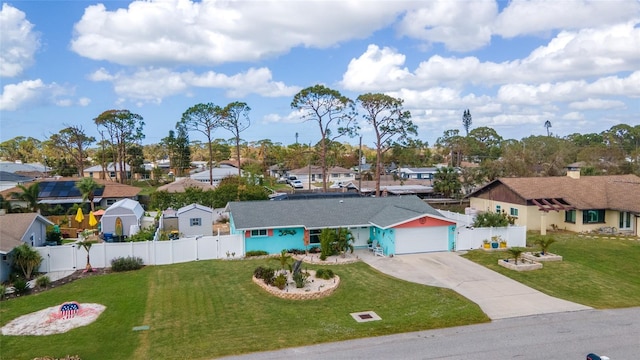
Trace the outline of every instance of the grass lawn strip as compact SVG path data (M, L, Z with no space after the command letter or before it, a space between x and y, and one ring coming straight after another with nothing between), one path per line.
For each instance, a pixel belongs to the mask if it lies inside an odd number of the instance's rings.
M504 252L489 253L482 251L472 251L463 256L469 259L533 288L552 296L596 308L616 308L640 306L640 265L640 242L636 241L612 239L597 237L585 238L570 234L552 234L556 240L549 251L563 256L563 262L545 262L542 269L529 272L515 272L497 265L497 260L509 256ZM532 244L538 235L529 235L527 243Z
M161 266L151 266L135 272L110 274L78 280L71 284L35 295L3 302L0 311L0 324L6 323L15 317L70 300L101 303L108 307L97 321L89 326L72 330L64 334L40 337L0 337L3 358L33 358L39 356L79 355L82 359L173 359L178 358L201 359L349 339L485 322L489 320L478 306L450 290L430 287L398 280L374 270L364 263L331 266L341 278L341 285L332 296L318 300L290 301L272 296L254 284L250 278L258 265L275 267L274 263L267 260L227 261L216 260ZM371 309L381 316L382 321L358 323L348 314ZM149 324L150 330L134 332L132 327Z

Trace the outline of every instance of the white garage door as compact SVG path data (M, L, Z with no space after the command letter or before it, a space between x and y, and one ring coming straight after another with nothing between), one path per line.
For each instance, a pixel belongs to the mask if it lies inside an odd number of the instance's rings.
M443 251L448 251L448 227L444 226L440 226L438 227L412 228L406 228L396 229L396 254L404 254L428 252Z

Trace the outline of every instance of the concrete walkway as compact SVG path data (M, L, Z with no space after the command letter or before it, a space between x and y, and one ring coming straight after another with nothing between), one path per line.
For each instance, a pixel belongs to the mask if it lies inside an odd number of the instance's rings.
M452 289L480 306L483 311L493 320L516 317L552 313L586 310L592 308L549 296L464 258L453 252L443 252L403 255L392 257L377 257L365 251L359 251L359 257L365 262L377 270L400 279L422 284Z

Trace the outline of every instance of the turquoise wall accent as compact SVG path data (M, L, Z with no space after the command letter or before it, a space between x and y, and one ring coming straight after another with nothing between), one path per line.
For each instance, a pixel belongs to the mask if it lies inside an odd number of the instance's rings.
M376 241L383 249L385 255L395 254L395 229L383 229L372 227L371 230L371 236L372 240Z
M245 251L250 251L261 250L266 251L270 254L278 254L284 249L288 250L291 249L305 249L304 242L304 228L290 228L288 229L273 229L273 236L253 237L245 238ZM286 235L280 236L280 230L289 231L295 231L295 235Z
M451 225L449 226L448 237L448 250L450 251L454 251L455 249L455 239L456 225Z

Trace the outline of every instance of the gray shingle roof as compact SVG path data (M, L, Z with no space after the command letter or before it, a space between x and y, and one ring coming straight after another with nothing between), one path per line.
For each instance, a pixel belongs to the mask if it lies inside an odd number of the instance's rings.
M404 196L400 197L320 199L273 201L230 202L228 207L236 228L240 230L266 228L293 227L303 226L307 228L346 227L368 226L372 224L382 227L386 227L427 215L442 218L441 214L416 196Z

